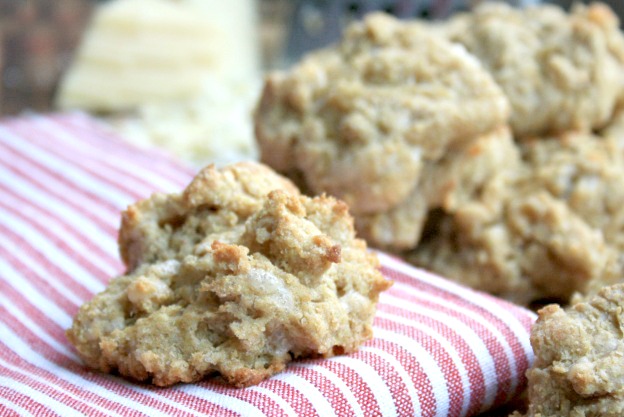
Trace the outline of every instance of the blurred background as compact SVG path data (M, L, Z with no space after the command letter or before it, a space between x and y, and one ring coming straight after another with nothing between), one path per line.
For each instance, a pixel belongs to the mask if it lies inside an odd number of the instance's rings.
M25 110L48 111L53 107L53 100L60 78L71 62L72 57L97 6L106 1L86 0L0 0L0 115L13 115ZM477 0L404 0L392 1L268 0L245 0L253 5L256 18L255 27L240 33L250 37L249 41L258 49L260 71L288 66L308 50L326 45L338 38L345 24L372 10L383 10L401 17L442 18L455 11L470 8ZM624 0L611 0L611 5L621 17L624 13ZM221 13L220 8L242 0L215 1L215 14ZM517 0L511 2L517 5L533 4L539 0ZM556 0L564 6L569 6L573 0Z
M104 0L0 0L0 115L15 114L25 109L40 111L50 110L53 105L53 97L63 72L67 69L97 6L108 2ZM258 26L251 31L246 30L242 33L254 33L257 38L248 40L261 49L263 65L268 67L275 66L282 57L283 45L286 31L285 25L294 8L294 2L287 0L258 0L256 10ZM215 7L215 14L221 13L220 8L227 8L229 1ZM242 0L231 0L235 3Z

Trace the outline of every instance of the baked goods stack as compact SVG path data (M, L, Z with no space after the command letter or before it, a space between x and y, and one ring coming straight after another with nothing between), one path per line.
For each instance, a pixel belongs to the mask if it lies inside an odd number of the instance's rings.
M619 231L623 162L617 139L595 133L609 125L624 91L624 42L616 16L604 5L578 6L568 14L554 5L516 9L503 4L486 4L469 13L455 16L445 22L400 21L386 15L373 15L351 26L337 46L312 54L288 71L269 75L256 113L255 126L262 161L291 176L312 193L328 192L349 202L359 231L371 244L397 253L420 265L471 286L525 304L546 299L567 302L575 292L586 293L593 286L617 281L621 275Z
M440 207L451 213L472 198L500 168L518 164L518 158L506 121L509 115L509 105L502 91L472 55L436 34L422 22L402 22L385 15L374 15L350 28L342 42L332 49L313 54L286 74L273 74L268 77L256 115L256 133L263 161L298 180L302 187L313 193L327 192L346 200L355 216L359 233L375 246L397 251L413 249L420 240L429 213Z
M481 61L505 92L512 107L510 123L522 161L520 169L503 175L508 177L504 190L497 191L496 208L477 200L460 210L458 214L442 219L438 230L444 231L425 242L411 254L414 261L454 277L463 277L478 287L525 303L545 298L566 303L574 292L586 293L597 284L606 285L622 278L619 231L623 164L622 155L610 138L603 138L593 133L608 125L622 96L624 44L617 19L605 5L594 4L588 7L579 6L568 15L556 7L546 6L517 10L498 5L481 8L474 13L453 18L443 29L448 38L463 45Z
M624 40L617 17L605 4L577 5L568 13L552 4L517 9L501 3L489 3L443 22L401 21L379 13L351 26L338 45L310 55L288 71L269 75L255 117L255 129L263 161L291 177L312 194L328 192L349 202L359 232L372 245L396 253L415 264L467 285L522 304L537 306L548 301L574 305L565 310L554 304L543 309L531 335L537 362L529 372L529 404L526 416L621 416L624 411L624 387L620 373L623 344L621 326L623 268L624 170L620 106L624 97Z

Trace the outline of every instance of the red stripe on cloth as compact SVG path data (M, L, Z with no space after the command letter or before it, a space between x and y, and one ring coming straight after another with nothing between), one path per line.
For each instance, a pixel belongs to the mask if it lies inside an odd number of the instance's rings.
M506 400L508 392L510 391L513 377L510 369L511 365L503 347L491 333L488 329L482 326L477 326L478 323L470 321L470 319L459 314L455 317L468 324L472 323L473 328L486 344L488 350L491 356L494 361L497 380L495 384L497 388L494 404L496 405L500 404ZM437 296L442 296L449 293L438 293ZM492 323L496 328L496 323ZM379 307L383 309L384 305Z
M301 391L289 384L279 379L275 378L262 381L260 385L278 394L290 404L298 416L305 417L319 417L319 415L308 397ZM236 391L232 392L229 388L224 388L224 390L229 391L231 395L235 396L238 395Z
M455 304L443 304L431 301L432 293L423 293L422 297L429 297L429 300L413 296L406 291L399 291L397 287L389 289L389 294L409 302L416 308L422 307L422 311L442 313L451 317L446 321L384 303L379 303L378 311L387 311L412 320L416 323L424 323L435 328L458 349L461 358L467 369L472 391L470 406L472 412L480 411L485 394L484 375L475 353L468 345L465 339L466 335L461 335L454 330L452 324L456 321L462 323L475 332L484 343L494 362L498 377L503 378L505 373L508 377L510 364L504 349L490 329L463 313L451 307ZM503 390L499 385L499 392Z
M53 198L68 207L84 216L105 233L113 236L117 235L118 218L120 208L90 191L78 188L64 176L57 172L51 170L43 165L36 165L36 161L29 161L28 166L23 162L28 159L3 146L0 140L0 159L3 163L3 167L41 192L41 196L45 198ZM32 174L32 172L45 177L48 181L44 182ZM11 186L12 194L26 196ZM97 206L101 210L93 210L93 206ZM13 184L5 182L7 188Z
M440 336L447 340L456 351L466 372L470 391L467 413L472 414L480 411L485 397L485 382L482 370L476 354L463 337L459 334L446 322L434 319L425 315L416 313L391 305L380 303L378 306L378 311L383 311L412 320L416 323L420 323L424 324L440 334ZM415 305L430 308L435 311L450 313L444 309L438 309L435 304L427 303L423 303L418 300L412 300ZM397 323L396 326L407 326ZM457 318L453 313L449 314Z
M416 328L411 328L381 317L375 317L375 325L399 334L403 334L412 339L428 352L435 360L444 376L450 401L449 406L449 417L455 417L460 415L462 403L461 399L464 397L464 389L459 370L451 357L440 343L428 334ZM460 401L456 401L459 395Z
M40 150L44 151L48 157L53 158L66 164L70 163L75 167L81 170L102 183L128 195L130 201L148 197L154 190L154 185L139 178L134 175L120 172L111 168L111 162L119 162L114 154L105 159L100 158L101 153L94 153L92 149L84 151L78 146L71 146L81 143L75 140L68 140L62 137L71 133L63 131L57 131L53 129L41 130L37 124L27 124L23 122L17 122L12 126L12 130L24 138L28 139Z
M434 416L441 413L449 416L470 415L482 408L486 391L499 400L511 395L528 364L528 332L534 317L530 313L466 289L442 285L440 279L382 256L383 273L398 282L381 300L374 330L380 335L351 356L296 362L279 375L251 389L235 389L210 381L161 389L91 372L79 363L63 333L80 302L90 297L93 291L123 268L115 251L119 211L138 198L169 187L184 187L195 170L181 166L163 152L142 150L127 144L91 118L82 114L16 119L0 124L0 171L10 174L0 180L0 268L8 273L0 277L0 322L7 333L0 336L0 375L41 399L37 415L72 409L90 415L103 411L118 415L189 415L200 414L234 416L257 412L269 416L300 415L314 416L327 414L376 416L385 414ZM454 325L471 327L470 340L464 338ZM4 390L0 386L0 404L13 401ZM425 353L437 363L427 364L415 352ZM482 365L499 371L497 375L485 375ZM488 299L491 311L477 304Z
M86 415L150 415L139 412L135 409L124 406L124 404L101 397L92 395L82 387L78 385L71 384L53 373L31 365L23 360L20 356L8 354L9 348L0 352L0 357L7 362L11 361L15 368L20 368L21 372L17 378L15 375L18 371L11 371L7 370L7 373L12 372L15 380L26 384L34 388L40 393L64 404ZM171 412L178 412L182 415L192 415L189 413L184 413L177 409L171 407L167 407L162 411ZM107 411L100 411L102 409Z
M52 255L46 255L39 250L29 241L20 236L0 223L0 231L3 235L3 238L11 241L15 245L15 249L20 249L23 255L37 262L37 265L45 269L66 286L77 286L83 290L88 291L88 294L92 295L92 291L80 282L80 277L74 277L66 270L71 266L67 265L59 265L56 259L52 258ZM83 279L93 278L101 284L104 284L109 281L111 277L103 273L96 273L92 270L88 269L83 269L84 273ZM11 250L3 249L1 244L0 249L4 255L11 256ZM35 272L28 265L26 271ZM17 261L17 257L11 257Z
M109 149L126 157L128 161L137 164L148 167L152 167L159 172L164 172L182 183L195 174L196 170L176 160L169 154L157 148L142 148L134 145L124 140L101 122L85 114L77 113L71 114L62 114L52 115L50 118L64 124L68 129L79 133L83 141L88 141L95 146L99 147L101 151L105 152Z
M405 382L400 376L396 369L388 362L374 352L367 350L359 350L349 356L360 360L373 368L381 378L392 396L394 410L400 415L410 415L414 413L413 405ZM375 346L375 339L371 343ZM363 406L370 406L370 403ZM374 391L376 387L371 387ZM378 403L377 398L374 402ZM388 411L385 408L384 412ZM381 387L377 387L379 390Z
M306 367L299 365L295 364L288 368L288 372L297 374L311 383L327 398L335 412L339 416L355 415L356 412L351 405L340 389L330 380L313 367Z
M0 244L0 255L9 266L23 274L30 285L40 290L46 297L69 315L74 315L77 311L79 304L75 301L65 295L58 289L50 283L48 279L43 278L31 269L31 265L27 265L12 254L6 251L4 247ZM14 296L22 296L21 292L11 286L11 283L7 280L1 280L0 285L6 285L5 290L10 291L15 291ZM86 289L79 286L80 292L88 294L92 293ZM81 297L78 294L72 293L77 298ZM15 299L10 300L15 301Z
M38 391L42 394L61 402L67 405L75 410L80 412L84 415L95 416L109 416L110 414L104 412L95 407L76 398L78 396L72 394L76 394L76 389L73 390L61 389L57 386L55 386L41 382L41 375L29 376L26 371L19 372L8 368L0 362L0 375L9 376L15 381L23 384ZM4 357L4 352L0 352L0 357Z
M296 362L287 368L288 372L299 375L314 385L327 399L338 416L350 416L355 415L356 412L342 392L332 381L313 367L298 365Z
M238 399L243 401L258 408L263 414L277 417L280 416L287 416L287 415L283 408L270 397L260 392L254 390L234 389L209 381L199 383L204 387L210 391L226 396Z
M508 344L512 352L515 365L515 375L520 379L524 379L524 371L529 367L529 361L516 334L503 322L490 311L464 297L458 295L399 271L383 267L382 270L385 275L398 282L402 282L412 286L420 290L430 293L447 300L450 303L465 307L479 314L496 327L497 330L501 332ZM514 378L505 367L502 369L497 369L497 374L500 370L499 379L500 388L495 400L495 404L500 404L510 398L515 393L511 388ZM466 289L467 294L474 294L479 297L489 297L484 294L478 294ZM423 271L418 271L417 273L428 274ZM507 304L508 308L517 308Z
M66 257L92 275L104 281L110 280L110 274L99 266L83 256L67 244L67 238L51 233L50 229L43 226L29 219L23 215L24 211L14 212L11 215L27 224L33 231L38 233L41 244L54 247L59 251L63 252ZM25 238L16 234L11 228L0 223L0 230L6 237L10 237L15 242L23 247L29 246L38 252L36 245L32 243ZM10 210L0 201L0 210L4 208ZM38 253L42 257L46 255Z
M45 385L49 387L54 387L55 390L62 389L68 392L74 393L79 396L84 395L85 391L79 386L69 384L64 380L60 378L54 373L44 369L35 366L25 360L22 356L0 341L0 346L4 347L0 351L0 358L15 368L19 369L23 372L38 376L37 382ZM26 340L33 338L31 331L23 327L20 329L16 323L6 323L15 325L12 330L21 330L20 336ZM118 406L113 401L108 406ZM44 390L39 390L44 394L47 394ZM50 397L55 399L58 397L52 396ZM99 403L105 400L98 400Z
M34 128L24 129L20 129L20 124L16 123L9 129L15 134L27 140L23 142L11 142L9 145L16 151L23 147L28 147L37 150L37 155L30 155L33 160L41 163L40 159L45 160L58 170L56 166L60 165L63 173L67 174L76 185L80 186L80 180L72 173L78 173L88 179L96 185L98 195L104 195L112 191L119 195L119 199L129 202L149 196L149 192L146 187L140 187L140 191L135 188L129 185L121 179L105 175L99 170L94 168L92 164L87 164L80 156L71 152L67 153L65 148L61 149L47 145L49 140L53 139L50 134L41 132ZM29 152L29 149L25 149L21 152Z
M139 182L153 190L162 187L164 183L169 189L172 185L177 190L187 185L195 173L194 171L177 169L173 170L169 169L170 158L151 159L146 167L136 164L136 153L131 155L125 160L126 152L115 152L115 160L111 160L110 155L111 140L106 140L105 152L97 152L102 146L102 141L92 142L84 141L81 132L72 127L72 123L62 119L47 118L44 132L47 126L53 127L57 137L76 154L103 165L109 170ZM165 169L160 170L154 166L156 164Z
M18 308L37 325L60 344L66 345L67 341L64 335L64 329L49 320L48 316L36 306L31 303L20 293L16 291L4 282L0 281L0 289L1 293L10 298L16 307ZM64 364L63 367L67 367L67 357L61 354L42 340L40 335L34 333L26 327L15 317L9 312L3 309L0 304L0 311L2 311L2 320L6 325L14 330L16 334L21 334L31 346L42 355L55 363ZM74 372L81 373L83 368L74 363L72 367ZM205 404L201 409L206 409Z
M510 307L510 303L504 300L494 297L489 297L488 295L488 299L494 304L498 306L503 310L513 315L513 316L524 328L529 333L536 319L536 315L529 311L513 306L513 308L508 308Z
M421 410L422 417L430 417L436 414L438 406L434 391L430 377L421 365L422 358L417 358L404 348L396 343L391 341L376 338L371 341L367 342L366 346L377 347L394 356L401 364L411 377L411 380L415 389L418 394L417 400Z
M141 395L146 396L146 392L153 394L160 402L164 398L184 406L201 415L231 417L236 417L242 415L222 404L222 401L215 400L210 394L210 390L203 392L199 395L185 392L178 386L166 389L144 385L141 385ZM176 415L174 412L170 415Z
M33 226L43 234L56 240L69 237L81 246L79 247L90 255L88 262L92 263L96 269L103 270L102 264L107 266L106 272L110 271L109 276L119 269L111 266L119 262L119 256L114 257L104 250L90 238L88 234L82 233L64 219L36 203L26 199L20 196L9 194L8 190L0 183L0 205L8 211L19 217L26 222L32 222ZM71 251L78 250L72 247ZM45 226L53 228L49 230Z
M40 310L40 306L34 304L19 292L9 285L4 281L0 281L0 289L4 297L8 298L19 312L26 316L48 336L60 345L66 346L67 342L65 335L64 329L46 316L46 312ZM23 323L3 306L0 303L0 310L5 315L1 321L11 328L18 334L22 336L33 346L37 346L43 343L47 348L49 346L40 335L34 333Z
M148 415L153 415L154 410L172 415L181 415L208 410L215 412L219 415L234 415L227 409L213 403L205 404L193 397L170 390L162 390L154 397L146 395L138 390L131 389L119 383L116 379L104 378L98 374L94 374L72 360L54 350L40 339L33 340L29 338L32 332L23 326L19 329L18 323L5 323L15 325L21 334L28 335L27 339L43 360L50 361L51 366L57 366L61 369L72 372L75 376L104 389L102 393L110 393L123 398L122 402L114 401L85 389L84 385L75 385L62 378L55 372L34 365L22 357L23 352L14 352L10 348L0 349L1 354L7 354L12 363L30 372L39 374L41 381L50 384L56 384L65 389L73 390L87 401L96 404L102 405L120 415L137 415L136 406L149 407L153 409ZM163 398L171 398L193 411L187 412L178 407L173 406L163 402Z
M56 366L69 371L81 378L102 387L106 392L115 393L123 396L126 400L130 400L142 405L150 405L164 412L169 406L157 397L172 398L177 402L195 410L203 412L207 410L224 416L236 414L218 404L214 404L210 401L172 390L162 390L146 386L158 393L155 399L139 391L130 389L125 385L121 385L114 379L103 378L101 374L94 374L73 359L59 352L47 343L38 335L34 333L20 322L0 305L0 309L2 321L25 341L29 344L31 348L45 360ZM13 352L8 347L6 351L17 356L11 360L15 363L21 364L24 368L32 371L37 369L56 378L55 374L31 364L21 357L25 352ZM89 395L99 401L107 400L86 390L84 395ZM64 334L63 330L48 321L48 323L56 327L57 331ZM47 332L52 329L43 327ZM176 411L170 415L178 415ZM45 317L40 322L45 322ZM5 351L0 348L0 352Z
M322 366L329 370L342 379L356 399L366 417L382 416L382 412L373 392L373 388L367 382L355 369L342 363L334 359L332 360L323 361L317 365Z
M30 397L19 392L7 386L0 386L0 398L5 398L20 408L37 417L48 417L59 416L59 414L55 412L48 407L34 400ZM21 413L6 408L0 403L0 408L1 416L6 417L20 416Z

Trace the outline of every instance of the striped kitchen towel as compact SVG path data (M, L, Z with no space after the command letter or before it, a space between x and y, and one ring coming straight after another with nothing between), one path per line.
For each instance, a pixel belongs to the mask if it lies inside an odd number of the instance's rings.
M116 242L120 213L127 205L156 191L180 191L195 173L158 150L138 149L120 140L96 120L82 113L42 116L28 116L0 121L0 415L116 416L199 415L232 416L471 416L506 401L523 389L525 372L532 360L528 329L536 317L530 312L490 296L469 290L380 253L383 273L396 282L390 290L382 294L374 324L375 337L354 354L321 360L305 360L293 362L285 371L248 389L234 389L210 380L164 388L129 382L115 376L94 373L85 368L64 335L80 305L104 288L109 279L123 271Z

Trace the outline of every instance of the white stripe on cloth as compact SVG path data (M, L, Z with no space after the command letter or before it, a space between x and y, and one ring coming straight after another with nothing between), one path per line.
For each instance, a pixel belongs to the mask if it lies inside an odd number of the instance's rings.
M78 363L80 360L76 354L66 345L61 344L56 340L43 328L29 317L27 313L23 311L16 306L9 300L0 293L0 304L17 320L25 327L38 337L40 340L48 345L57 352Z
M61 242L69 247L68 249L72 252L79 255L84 260L103 273L110 276L118 272L115 268L110 265L110 259L102 259L102 257L94 254L94 249L100 249L91 240L76 232L70 224L65 224L51 213L31 205L24 204L12 195L3 195L0 204L0 208L4 207L12 213L23 218L37 228L40 233L44 234L52 240Z
M70 150L74 151L80 156L88 157L90 162L99 162L97 166L119 179L124 183L130 178L143 187L147 187L148 196L156 187L163 192L177 192L190 180L190 176L184 172L172 173L169 171L164 171L165 175L160 171L152 169L146 169L139 165L133 164L134 161L130 158L126 158L121 154L115 154L115 160L111 161L110 155L104 154L87 142L81 140L82 136L78 133L68 129L64 126L63 121L47 118L35 118L34 120L37 126L44 132L50 132L58 138L62 140L64 145L68 146Z
M348 404L353 411L354 415L362 415L364 414L361 407L358 402L356 397L350 389L345 383L343 379L339 377L328 369L323 366L315 365L310 365L302 364L293 366L300 366L306 368L311 368L329 380L335 386L336 386L342 396L347 400Z
M142 388L130 382L119 381L119 384L123 384L128 390L136 392L137 394L162 403L168 405L169 407L181 411L174 413L178 417L182 414L197 416L205 415L205 413L201 413L186 405L181 401L175 401L175 400L160 394L159 391L156 391Z
M72 183L78 187L90 191L99 196L104 196L109 201L113 202L117 207L122 208L135 199L133 195L122 191L118 188L106 183L104 180L96 178L87 172L64 160L27 141L21 140L8 130L0 126L0 136L11 138L6 143L13 149L27 155L38 163L49 167L57 172L61 173Z
M482 295L448 280L441 279L437 276L398 261L389 256L378 252L382 265L400 272L411 277L415 277L419 280L460 298L467 304L474 306L474 308L464 308L458 304L448 303L452 308L457 309L464 315L484 326L490 328L498 341L503 347L511 366L512 376L511 380L512 386L511 391L515 392L523 372L518 373L518 355L529 362L533 361L533 354L527 334L527 330L510 311L500 307L491 297ZM406 285L405 291L417 296L420 292ZM488 311L488 318L476 310ZM502 332L510 332L511 338L505 336ZM527 316L535 317L532 313L527 312ZM522 352L517 352L519 347ZM495 316L490 312L496 312Z
M411 338L385 329L375 328L375 337L381 339L396 343L413 356L418 362L431 384L435 401L436 408L436 412L435 416L439 417L447 415L449 401L449 393L445 388L447 383L442 369L431 353L417 343ZM422 403L419 408L423 408Z
M273 379L277 381L281 381L286 384L289 385L291 390L297 391L308 399L315 409L318 415L322 417L327 416L334 416L336 415L333 409L325 397L323 393L318 390L315 386L305 379L294 373L291 372L287 373L281 373L274 376Z
M27 342L23 340L9 329L5 324L0 322L0 334L2 334L2 342L16 354L36 368L44 370L55 376L71 386L88 392L94 394L94 400L98 401L99 398L108 400L118 404L120 409L127 409L137 411L149 416L158 415L158 408L147 406L134 401L126 395L125 396L117 394L114 390L108 389L103 389L102 385L91 381L49 360L32 349Z
M208 391L204 388L197 385L183 385L176 388L180 391L197 398L204 398L211 402L216 404L225 409L229 410L242 416L257 417L261 417L265 414L261 412L258 406L237 398L233 396L212 391Z
M480 371L484 374L494 376L496 375L494 360L483 340L472 328L456 318L442 311L427 309L388 294L382 294L382 304L398 307L425 316L429 317L434 321L450 327L459 334L464 342L470 347L478 362ZM494 335L498 332L491 325L489 321L478 321L481 317L476 314L472 314L470 310L460 308L458 305L446 302L430 294L411 289L406 285L402 285L401 290L415 297L421 297L428 302L440 304L442 308L454 310L471 321L477 322L490 332L495 339L500 342L500 338ZM485 406L491 405L496 395L497 383L486 383L484 387L485 391L485 398L482 400ZM402 319L391 313L386 313L396 321L401 321L406 324L415 324L408 319ZM385 313L379 310L378 315L384 315ZM395 286L400 286L400 283L395 283Z
M10 410L17 414L17 415L25 417L29 417L30 416L35 417L34 415L24 408L18 405L11 401L0 396L0 405L4 406L8 412L8 410ZM0 407L1 411L2 407Z
M418 400L418 393L414 384L408 372L398 360L392 355L382 349L370 347L366 347L365 349L377 355L393 367L398 374L405 385L410 396L415 415L421 415L421 405Z
M65 396L70 398L74 401L82 404L86 407L94 408L101 413L106 415L115 416L115 414L98 404L85 402L80 398L65 387L59 384L49 384L48 387L52 390L56 391L54 396L56 400L61 396ZM22 368L9 363L0 358L0 365L14 372L23 376L24 380L28 380L41 385L41 380L40 376Z
M72 416L83 417L84 415L78 411L68 406L63 403L43 394L39 391L17 381L13 378L8 378L0 375L0 386L4 386L23 394L52 410L59 415L71 417Z
M117 254L117 248L114 239L111 239L111 234L102 229L103 223L96 223L91 219L85 217L83 213L77 211L63 202L58 200L54 196L39 189L8 171L4 169L0 165L0 181L14 194L26 199L29 199L39 206L43 207L67 221L72 222L75 226L76 230L80 230L88 236L95 242L101 242L107 253L111 254ZM118 224L118 219L113 223ZM75 196L69 195L69 199Z
M69 302L79 306L84 300L81 296L75 293L76 285L66 284L61 280L50 274L45 268L40 265L36 259L30 257L13 242L11 242L4 236L0 235L0 247L4 250L7 255L12 255L17 262L24 266L19 274L14 273L19 279L26 268L57 291ZM99 287L102 287L100 283Z
M42 315L49 317L52 322L61 327L67 327L71 325L72 319L69 315L47 297L35 288L7 263L0 258L0 279L4 281L8 286L12 287L27 300L40 311Z
M361 378L371 391L374 396L374 402L381 410L384 416L392 416L396 415L394 401L388 387L378 372L368 363L354 356L335 356L326 360L341 364L350 369ZM364 346L361 350L365 350Z
M456 369L461 379L462 386L464 390L463 400L461 406L462 416L466 413L471 392L470 385L467 376L466 364L462 361L454 345L445 337L439 333L434 328L419 322L412 321L381 312L378 312L378 316L390 319L396 323L406 325L421 331L426 335L437 342L442 349L449 355L453 362L453 365ZM448 412L450 399L443 404L440 400L436 400L439 407L439 415L445 416ZM446 384L443 389L447 390ZM425 345L420 347L425 349ZM451 323L456 324L453 320Z
M93 146L97 146L101 148L104 144L105 148L124 158L129 165L141 169L145 168L146 176L154 175L154 172L165 175L173 182L185 186L196 170L181 164L180 161L176 161L162 150L157 148L140 148L124 141L111 130L108 126L84 113L73 113L49 116L40 116L62 123L67 130L76 133L82 142L88 142Z
M259 386L253 386L247 389L251 391L255 391L264 395L272 400L279 405L286 415L290 417L298 417L297 414L290 404L279 395L269 389Z
M28 224L22 221L0 207L0 224L17 234L27 241L30 247L35 251L42 255L48 262L57 264L62 266L63 271L67 273L71 279L77 282L84 282L91 291L96 292L103 290L102 283L92 279L92 273L79 264L71 258L69 253L59 249L57 245L35 230Z
M33 145L42 150L42 154L61 163L69 163L93 178L94 181L98 181L125 193L133 199L149 196L153 190L153 185L151 186L130 176L124 174L110 168L110 162L97 157L103 153L92 150L86 153L79 152L64 144L57 138L65 136L64 132L57 130L53 123L48 130L42 131L38 130L35 125L28 124L28 129L20 129L24 122L13 126L12 132L23 137L28 138ZM38 140L43 137L55 140L52 142ZM112 163L118 163L116 155L112 155ZM77 138L70 141L71 144L76 142Z

